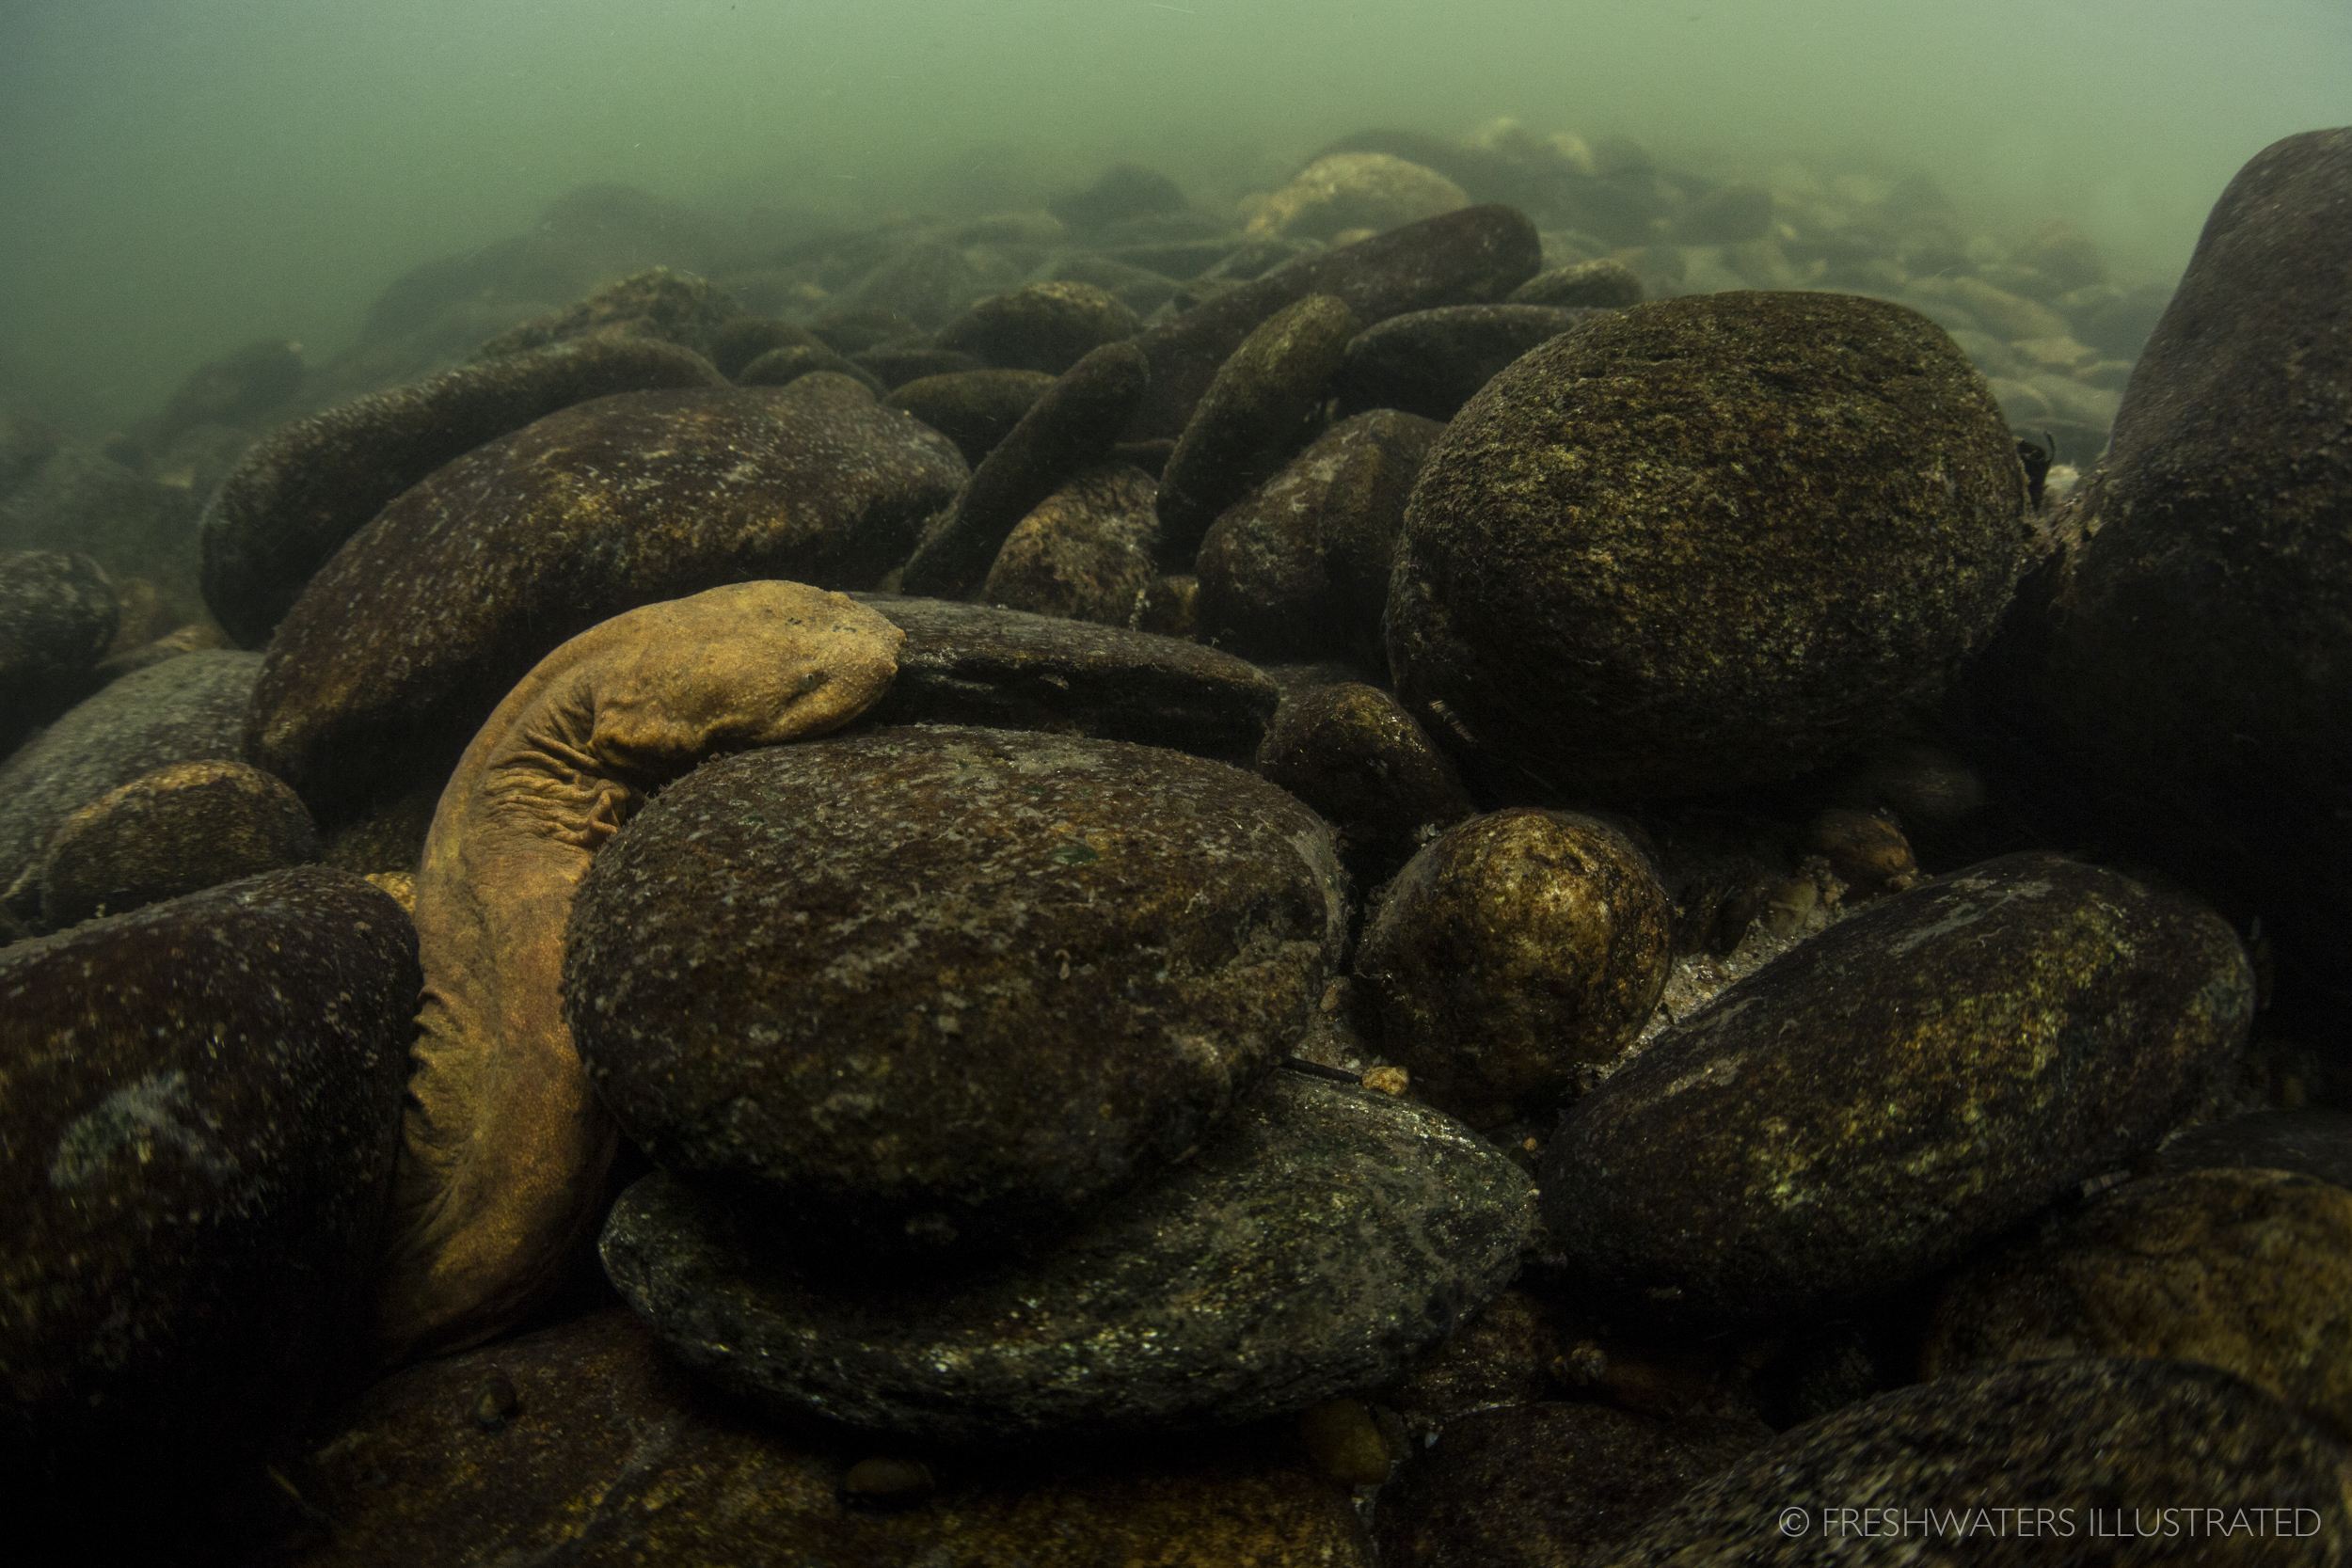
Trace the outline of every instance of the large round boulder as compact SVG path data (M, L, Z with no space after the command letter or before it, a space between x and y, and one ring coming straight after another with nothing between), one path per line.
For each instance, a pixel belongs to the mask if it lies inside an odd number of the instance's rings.
M764 1202L779 1226L895 1249L956 1246L1051 1230L1155 1169L1181 1161L1295 1041L1313 1016L1345 929L1342 878L1326 825L1278 788L1240 769L1153 748L1050 735L942 727L893 729L746 753L707 765L660 796L598 855L575 902L565 969L567 1012L580 1054L621 1126L669 1169Z
M2010 595L2026 546L2024 475L1999 408L1964 356L1935 325L1902 307L1853 295L1731 293L1641 305L1575 328L1517 359L1466 404L1433 454L1409 503L1389 591L1388 651L1401 698L1500 789L1695 793L1793 775L1829 762L1939 693L1955 664L1987 637Z

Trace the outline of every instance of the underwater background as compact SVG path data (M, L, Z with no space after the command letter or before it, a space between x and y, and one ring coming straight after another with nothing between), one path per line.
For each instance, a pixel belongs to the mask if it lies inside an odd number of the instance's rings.
M308 0L9 0L0 26L0 394L90 438L149 413L196 364L265 334L298 340L314 366L354 339L370 300L409 268L517 233L561 193L589 182L621 182L710 213L752 254L824 222L1025 208L1121 159L1149 162L1210 210L1280 182L1329 138L1384 125L1458 136L1506 115L1537 135L1637 136L1668 164L1720 178L1764 176L1776 163L1932 176L1976 226L2013 243L2053 217L2068 217L2101 245L2116 282L2171 285L2214 197L2243 160L2280 135L2352 117L2352 8L2336 0L2039 4L2022 0L1589 0L1582 4L1287 0L888 0L855 5L714 0L363 6Z

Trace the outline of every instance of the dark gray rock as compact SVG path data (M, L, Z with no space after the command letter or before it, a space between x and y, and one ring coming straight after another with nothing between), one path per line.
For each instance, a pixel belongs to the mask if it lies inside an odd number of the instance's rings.
M850 362L892 390L925 378L955 374L984 369L983 361L972 355L935 346L926 338L900 342L885 342L850 356Z
M792 1257L741 1212L721 1207L665 1174L643 1179L615 1205L601 1243L609 1274L674 1354L731 1391L775 1411L820 1415L875 1430L968 1444L1052 1433L1155 1432L1241 1424L1375 1386L1446 1337L1465 1315L1509 1282L1528 1230L1526 1179L1501 1153L1434 1111L1286 1070L1265 1082L1193 1160L1039 1256L971 1272L866 1282L851 1275L796 1275Z
M1149 314L1172 298L1179 287L1178 281L1152 270L1098 254L1073 257L1055 269L1055 280L1085 283L1105 291L1139 316Z
M120 785L174 762L240 759L245 716L262 663L261 655L216 650L189 654L126 674L72 709L0 766L0 901L24 920L39 917L40 865L51 838L66 817Z
M1226 653L1170 637L951 601L863 594L851 595L882 613L907 634L892 688L865 718L870 724L967 723L1011 729L1036 729L1155 745L1223 759L1248 761L1260 744L1280 696L1273 681L1255 666Z
M517 325L484 342L471 357L477 362L534 351L558 342L589 339L639 339L670 342L706 358L720 330L743 311L732 298L699 276L656 265L614 281L563 308Z
M1386 889L1356 955L1355 970L1381 1017L1381 1053L1407 1070L1416 1096L1479 1128L1551 1116L1631 1044L1655 1007L1669 973L1673 907L1645 857L1625 835L1597 820L1563 812L1519 809L1483 816L1453 827L1419 851Z
M58 551L0 551L0 757L13 750L26 729L54 718L82 693L89 671L104 653L120 621L120 604L115 588L98 563L86 555Z
M1080 471L1018 523L996 556L978 595L983 603L1050 616L1084 620L1124 628L1137 623L1156 573L1153 549L1158 529L1152 476L1128 463L1113 463Z
M2154 1563L2276 1565L2338 1563L2352 1545L2352 1527L2338 1477L2351 1453L2322 1431L2240 1380L2212 1368L2153 1360L2079 1358L2007 1367L1903 1388L1795 1428L1685 1493L1620 1546L1588 1560L1589 1568L1772 1568L1947 1560L1994 1564L2097 1563L2121 1568Z
M1970 363L1932 323L1904 308L1857 296L1737 292L1642 305L1595 320L1521 357L1469 403L1438 444L1408 507L1388 600L1387 644L1400 699L1500 793L1701 793L1792 775L1830 762L1940 694L1958 662L1988 639L2019 575L2027 543L2024 475L2003 418Z
M1290 304L1313 293L1336 296L1362 327L1411 310L1500 298L1540 270L1541 240L1527 217L1503 206L1470 207L1414 223L1343 247L1309 255L1229 290L1145 332L1136 341L1150 361L1152 385L1124 433L1132 439L1179 436L1223 364L1258 325Z
M1110 460L1118 434L1145 390L1150 373L1144 356L1132 342L1116 342L1090 351L1045 391L973 472L952 503L930 520L901 577L906 592L959 599L977 590L1013 527L1073 475Z
M777 318L759 316L739 316L726 323L713 337L709 358L720 373L732 381L747 366L772 349L822 344L822 341L805 328Z
M1600 1404L1543 1402L1483 1409L1444 1424L1435 1445L1410 1459L1380 1492L1375 1528L1383 1568L1443 1568L1474 1563L1486 1568L1578 1568L1628 1537L1649 1517L1693 1485L1723 1470L1756 1446L1759 1430L1692 1423L1679 1426Z
M660 795L599 853L575 901L566 948L565 1006L577 1045L607 1107L659 1164L758 1200L780 1229L906 1250L995 1245L1054 1229L1191 1151L1307 1027L1345 938L1345 888L1324 825L1292 799L1243 770L1152 748L996 729L921 727L875 731L746 753L708 764Z
M134 578L148 583L165 603L167 626L199 617L203 601L198 586L198 541L193 523L199 502L189 490L151 481L95 451L65 444L47 453L0 501L0 550L59 551L87 555L127 593Z
M1572 1267L1596 1292L1648 1314L1715 1323L1783 1319L1865 1300L1921 1278L2153 1144L2238 1059L2251 1019L2253 975L2233 931L2196 902L2052 855L1999 858L1867 906L1734 985L1567 1110L1545 1155L1545 1217Z
M1061 375L1093 348L1132 338L1137 326L1135 312L1109 293L1089 284L1064 280L1035 284L981 301L938 332L935 344L942 349L971 354L991 366Z
M1057 382L1058 376L1025 370L977 370L920 378L898 386L889 396L891 404L904 409L954 440L968 463L977 467Z
M868 587L907 551L919 520L946 499L966 470L951 443L841 376L815 374L784 388L692 389L618 394L550 415L446 465L363 529L312 580L272 641L248 724L248 759L290 782L322 817L390 780L442 777L479 724L538 658L572 636L628 609L747 578L778 578L830 588Z
M1251 657L1311 658L1355 656L1381 664L1380 620L1406 504L1443 426L1412 414L1377 408L1333 425L1270 479L1221 514L1202 539L1194 562L1201 585L1199 613L1206 638Z
M215 760L173 764L121 785L68 816L52 835L40 869L40 924L53 931L101 915L117 914L243 878L316 862L321 858L320 835L298 798L281 781L241 763Z
M947 245L927 242L908 245L882 259L843 293L845 305L853 309L892 311L909 320L916 329L934 329L961 313L977 297L993 291L961 249ZM856 352L835 341L834 346L846 353Z
M2192 1128L2165 1143L2151 1158L2150 1166L2157 1172L2177 1173L2195 1169L2238 1167L2289 1170L2352 1189L2352 1113L2330 1109L2304 1109L2252 1112Z
M569 1568L628 1568L651 1561L876 1568L955 1562L1078 1568L1155 1560L1208 1564L1312 1562L1322 1568L1370 1568L1369 1549L1343 1485L1317 1476L1285 1433L1263 1431L1148 1449L1108 1448L948 1456L834 1430L782 1427L726 1401L686 1373L628 1310L616 1307L492 1346L416 1365L387 1378L315 1430L299 1474L313 1529L303 1568L377 1568L378 1564L487 1562L545 1552L550 1531L580 1519L594 1524L558 1547ZM881 1465L929 1472L936 1482L892 1506L864 1482Z
M741 368L733 380L744 387L783 387L807 374L824 372L848 376L864 384L877 396L886 390L883 381L822 343L813 342L782 345L766 351Z
M348 873L309 867L248 879L0 952L0 1250L8 1259L8 1310L0 1323L0 1461L17 1487L72 1517L56 1494L135 1513L154 1493L194 1489L281 1433L359 1323L389 1187L420 974L412 927L393 899Z
M1167 213L1182 213L1188 204L1180 187L1165 174L1138 165L1123 163L1111 166L1085 188L1057 196L1047 203L1048 209L1077 233L1092 233L1125 220Z
M1615 259L1602 258L1543 272L1512 291L1505 303L1541 305L1566 308L1618 309L1643 302L1645 295L1642 280L1633 270Z
M206 507L200 523L204 598L223 628L244 646L262 644L316 571L360 528L398 496L447 462L557 410L613 393L656 388L720 385L722 377L699 354L651 339L594 340L563 343L493 361L456 367L410 385L366 396L276 431L246 452Z
M1393 317L1364 331L1349 342L1333 386L1341 413L1375 408L1399 409L1442 422L1449 420L1497 373L1530 350L1589 319L1595 311L1540 304L1508 303L1449 307Z
M1164 558L1175 570L1190 566L1206 531L1222 510L1272 476L1309 436L1308 419L1319 409L1358 324L1343 301L1315 293L1289 304L1258 325L1227 359L1194 408L1161 476L1157 503Z
M1471 815L1472 803L1446 755L1387 692L1359 681L1339 681L1285 696L1254 759L1259 773L1306 802L1334 826L1343 851L1367 882L1383 879L1437 832Z
M2352 887L2341 871L2352 855L2352 816L2338 809L2352 753L2352 536L2343 524L2352 500L2346 429L2352 419L2352 295L2344 287L2344 257L2352 245L2352 128L2288 136L2249 160L2215 204L2188 269L2126 386L2106 464L2071 498L2057 526L2081 536L2057 591L2048 664L2031 673L2027 691L2046 704L2052 742L2077 760L2137 851L2206 890L2240 919L2259 912L2280 942L2282 966L2343 1005L2348 991L2342 954L2352 934Z

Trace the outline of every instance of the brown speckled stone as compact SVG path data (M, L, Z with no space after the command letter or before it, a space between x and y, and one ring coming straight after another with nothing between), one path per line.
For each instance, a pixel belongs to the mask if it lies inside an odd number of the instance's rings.
M939 348L971 354L991 366L1060 375L1091 349L1133 337L1137 325L1134 312L1111 293L1085 282L1050 280L985 299L940 330L935 340Z
M1015 370L974 370L954 373L927 376L900 385L893 390L888 401L954 439L968 463L977 467L1054 385L1057 377L1037 372Z
M1178 436L1225 361L1255 327L1289 304L1312 293L1336 296L1363 325L1406 311L1499 298L1540 270L1541 242L1532 222L1513 208L1488 203L1412 223L1359 243L1307 256L1216 295L1136 339L1151 363L1151 388L1126 429L1129 439Z
M565 951L565 1004L580 1052L606 1105L659 1164L775 1204L784 1223L900 1247L975 1244L1052 1228L1188 1152L1306 1028L1345 936L1344 885L1324 824L1284 794L1242 770L1152 748L1017 732L946 727L890 729L749 753L707 764L660 796L601 852L580 888Z
M1938 1376L1975 1365L2061 1355L2132 1355L2206 1364L2233 1371L2343 1437L2352 1436L2352 1191L2279 1170L2211 1169L2134 1182L2106 1193L2047 1237L1979 1263L1951 1283L1937 1309L1922 1358L1924 1375Z
M1289 1413L1376 1386L1446 1338L1462 1316L1507 1284L1528 1235L1530 1189L1521 1172L1492 1147L1427 1107L1286 1070L1274 1073L1204 1144L1198 1157L1106 1209L1050 1247L979 1269L886 1275L794 1272L805 1262L747 1212L701 1197L667 1173L642 1179L615 1204L601 1247L612 1281L677 1356L734 1392L778 1413L818 1414L878 1431L971 1445L1060 1433L1151 1433L1222 1427Z
M89 689L90 673L115 634L122 612L117 591L96 561L72 552L0 550L0 757L12 751L27 727L49 721Z
M1310 804L1338 830L1342 846L1360 867L1386 873L1407 859L1427 837L1472 814L1473 806L1450 761L1388 692L1363 683L1345 681L1307 689L1283 700L1255 758L1258 772Z
M1192 565L1201 540L1221 511L1272 476L1310 435L1305 421L1321 404L1349 341L1359 325L1343 300L1315 293L1288 305L1256 327L1225 362L1191 414L1161 476L1158 503L1164 556L1175 570Z
M50 839L66 817L114 789L159 768L185 761L238 759L245 713L262 661L261 655L222 650L193 653L126 674L85 701L0 765L0 899L22 918L36 919L40 911L40 868Z
M1091 350L1044 392L978 466L950 504L923 526L922 537L901 576L907 592L954 598L967 596L983 579L1008 535L1020 520L1074 474L1110 461L1116 436L1147 388L1148 365L1139 348L1123 341Z
M867 718L873 724L972 723L1134 741L1245 762L1259 745L1279 697L1274 681L1241 658L1174 637L950 601L876 594L853 594L907 633L895 682ZM1148 590L1155 600L1170 580L1159 578ZM1147 625L1156 606L1146 601Z
M1134 623L1156 574L1152 549L1157 534L1153 479L1138 467L1121 462L1082 470L1049 496L1017 524L1001 547L978 594L983 602L1018 610L1125 627Z
M1412 414L1378 408L1343 421L1319 437L1258 489L1225 511L1209 528L1195 559L1201 584L1200 614L1209 639L1251 657L1321 657L1358 654L1384 666L1379 627L1395 546L1408 497L1443 426Z
M885 1568L933 1562L1078 1568L1145 1562L1166 1568L1369 1568L1370 1553L1343 1487L1321 1479L1294 1449L1255 1432L1147 1451L929 1457L937 1490L901 1510L858 1507L843 1485L859 1462L904 1452L868 1440L790 1432L743 1414L685 1375L629 1314L616 1308L492 1348L418 1366L384 1382L318 1430L307 1462L288 1472L307 1501L326 1514L332 1534L287 1556L287 1568L366 1568L541 1559L583 1568L684 1562ZM502 1405L501 1379L514 1408L490 1431L470 1415L485 1395Z
M2133 1359L2079 1358L2000 1368L1900 1389L1791 1430L1683 1495L1619 1547L1588 1560L1589 1568L1786 1568L1837 1564L2098 1565L2118 1568L2157 1563L2241 1564L2263 1568L2342 1563L2352 1541L2342 1479L2352 1452L2248 1384L2212 1368ZM2210 1527L2204 1510L2219 1510L2231 1531ZM1869 1519L1835 1511L1881 1510Z
M274 432L246 451L207 505L199 524L204 597L214 615L236 641L252 647L263 643L317 570L384 506L443 464L561 408L625 390L721 385L719 372L698 354L654 339L598 339L557 344L489 362L458 366L403 387L364 396Z
M1604 1549L1626 1539L1647 1518L1697 1482L1725 1468L1768 1434L1763 1428L1681 1426L1597 1404L1544 1402L1481 1410L1446 1424L1434 1446L1411 1459L1379 1495L1375 1534L1383 1568L1580 1568Z
M1545 1155L1545 1218L1571 1265L1592 1287L1648 1314L1715 1322L1787 1318L1883 1294L1945 1266L2078 1184L2152 1145L2241 1053L2252 1013L2252 974L2233 932L2197 903L2055 855L2025 854L1992 861L1867 906L1728 989L1566 1112Z
M99 915L118 913L238 879L320 860L320 835L298 798L280 780L239 762L212 760L175 764L123 784L65 819L51 841L41 868L41 923L54 930Z
M626 610L733 581L774 577L827 588L868 586L907 551L919 519L952 495L965 469L951 443L840 377L816 374L779 389L676 390L616 395L551 415L448 464L385 510L315 577L273 640L248 722L250 759L291 783L318 812L404 772L440 778L475 728L541 657L568 638Z
M1670 962L1671 906L1645 857L1621 834L1599 821L1565 813L1521 808L1481 816L1451 829L1415 855L1383 895L1354 963L1380 1014L1382 1054L1410 1073L1412 1093L1478 1127L1549 1115L1592 1082L1639 1034L1664 986Z
M307 867L258 877L12 947L0 957L0 1257L8 1260L0 1311L0 1462L14 1487L90 1487L117 1508L249 1453L278 1432L358 1323L389 1191L420 974L410 922L390 898L348 873Z
M1739 292L1660 301L1596 320L1531 352L1491 381L1447 427L1408 506L1388 602L1387 643L1400 700L1500 790L1704 793L1791 775L1828 763L1940 692L1957 661L1987 639L2015 583L2027 542L2023 472L2000 410L1967 359L1931 322L1902 307L1855 296Z

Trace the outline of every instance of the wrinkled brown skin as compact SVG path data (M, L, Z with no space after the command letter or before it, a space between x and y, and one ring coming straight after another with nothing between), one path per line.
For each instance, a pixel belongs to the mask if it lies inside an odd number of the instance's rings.
M394 1238L379 1309L378 1340L389 1362L465 1347L514 1324L544 1298L592 1225L617 1132L588 1085L562 1010L563 942L573 896L594 856L655 784L716 752L776 744L830 731L861 714L889 689L903 632L847 596L788 582L736 583L623 613L562 644L514 689L473 739L443 794L427 841L414 903L424 984L397 1179Z

